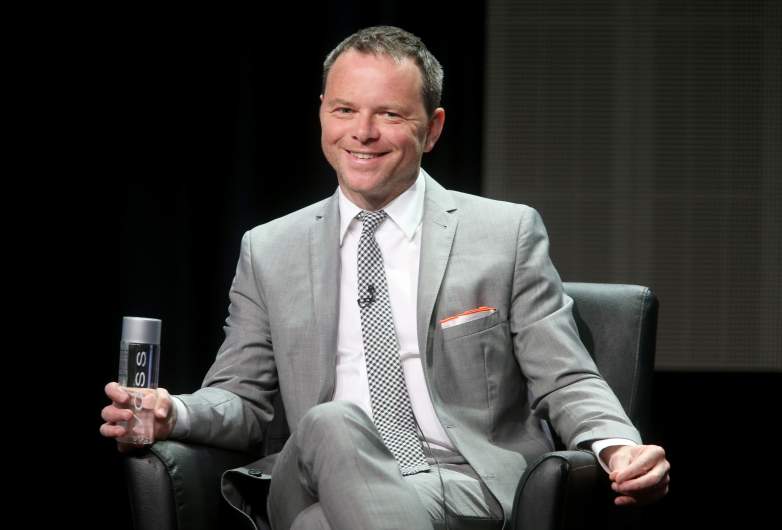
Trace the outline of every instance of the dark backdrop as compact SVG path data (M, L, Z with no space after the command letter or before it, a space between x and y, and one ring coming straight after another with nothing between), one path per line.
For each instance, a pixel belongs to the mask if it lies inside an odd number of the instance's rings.
M650 0L638 3L621 0L525 0L492 0L488 11L483 176L483 193L489 197L532 204L541 212L552 239L551 255L563 276L596 282L638 283L652 286L667 307L660 315L656 367L669 370L782 371L782 178L782 69L782 3L753 0Z
M44 459L47 480L57 484L52 511L41 513L53 519L127 528L129 519L120 459L112 444L98 436L104 384L115 378L122 315L158 317L164 321L160 383L175 393L195 391L219 347L241 235L245 230L327 196L335 190L337 180L320 155L317 113L321 62L332 46L357 28L378 23L398 24L421 36L445 67L446 132L434 152L424 158L424 166L446 187L477 194L481 188L485 11L481 4L379 2L369 7L356 2L335 2L312 7L292 6L235 15L184 12L175 14L127 13L106 15L97 23L70 25L65 39L50 48L53 66L47 73L51 139L57 147L46 153L59 169L45 185L52 191L51 220L42 239L47 251L57 257L58 267L39 271L58 289L51 311L65 325L55 331L69 338L84 374L72 397L82 412L73 416L48 408L56 419L41 441L51 450L51 431L79 433L58 442L57 463ZM672 492L667 500L644 513L649 528L675 521L719 523L730 517L759 517L773 495L759 480L774 469L766 450L772 442L768 419L779 374L657 372L652 427L647 440L666 446L674 466Z

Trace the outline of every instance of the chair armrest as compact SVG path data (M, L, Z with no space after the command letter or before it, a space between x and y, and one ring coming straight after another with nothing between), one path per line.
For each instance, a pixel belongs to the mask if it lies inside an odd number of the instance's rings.
M601 478L601 474L605 475L593 453L585 451L558 451L544 454L527 468L516 490L510 528L514 530L528 529L545 530L560 530L578 528L588 528L587 508L591 503Z
M208 529L221 527L220 521L225 521L225 509L221 494L221 476L224 471L247 464L258 458L250 454L169 440L157 442L148 449L127 455L124 464L134 528L140 530Z

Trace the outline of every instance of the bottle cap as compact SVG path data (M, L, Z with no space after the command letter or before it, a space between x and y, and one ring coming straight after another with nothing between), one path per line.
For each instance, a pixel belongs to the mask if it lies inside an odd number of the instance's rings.
M123 319L121 340L125 342L132 343L160 344L162 323L160 319L147 318L141 317L131 317L125 316Z

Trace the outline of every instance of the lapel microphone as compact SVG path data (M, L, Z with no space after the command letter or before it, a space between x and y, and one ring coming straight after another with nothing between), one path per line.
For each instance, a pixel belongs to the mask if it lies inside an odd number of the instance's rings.
M367 288L369 295L365 297L356 299L360 308L364 308L371 304L375 299L375 289L373 284L369 284Z

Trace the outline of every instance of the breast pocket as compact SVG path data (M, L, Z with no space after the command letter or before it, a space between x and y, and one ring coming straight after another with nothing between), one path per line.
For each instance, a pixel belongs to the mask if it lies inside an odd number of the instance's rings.
M439 392L445 401L460 408L460 414L473 415L473 421L478 424L482 430L488 428L488 413L490 405L487 363L492 348L497 348L502 336L503 323L498 312L495 311L484 316L442 329L441 353L435 358L435 370L437 375Z
M456 320L441 321L441 325L443 334L443 340L448 341L454 339L481 332L494 326L499 323L499 314L496 309L492 308L492 310L472 315L466 315L468 318L472 316L473 318L459 322Z

